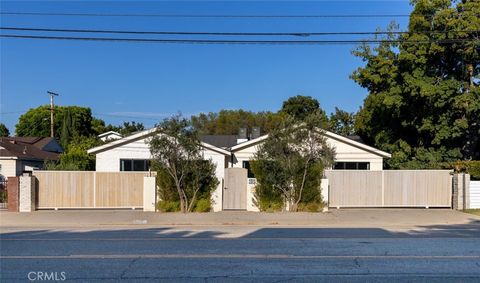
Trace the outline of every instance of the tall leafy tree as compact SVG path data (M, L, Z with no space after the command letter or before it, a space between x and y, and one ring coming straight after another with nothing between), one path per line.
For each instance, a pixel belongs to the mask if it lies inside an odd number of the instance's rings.
M55 106L54 125L56 138L60 138L62 131L65 114L68 111L71 118L71 128L72 132L76 132L79 136L90 136L96 133L92 129L92 125L91 125L93 117L90 108L75 106ZM45 105L32 109L31 109L24 114L20 116L18 123L16 126L16 134L19 136L33 136L46 137L50 136L50 105Z
M166 119L157 126L157 134L151 138L149 143L154 165L160 171L159 177L167 178L162 183L167 184L171 184L176 191L180 204L180 208L182 212L190 212L195 206L199 195L209 195L218 182L215 176L215 165L209 160L207 161L203 160L201 143L198 136L198 132L192 127L190 121L178 115L174 117Z
M200 134L221 135L233 135L238 134L239 128L246 128L250 130L254 127L260 127L262 133L267 133L277 125L281 120L280 115L268 111L262 112L253 112L240 109L241 110L222 110L217 113L210 112L208 113L201 113L198 115L191 116L192 125L198 130Z
M256 190L257 203L264 203L268 201L278 202L278 196L281 195L283 199L288 205L289 211L297 211L300 203L304 200L306 195L310 195L309 201L320 201L320 186L321 170L333 163L335 152L327 143L323 133L324 113L317 110L299 121L291 116L286 117L282 124L271 132L268 137L259 147L252 162L252 168L257 177L258 184ZM272 196L274 199L264 199Z
M291 116L297 120L303 120L309 115L316 112L320 113L320 117L323 121L327 121L327 117L324 111L320 108L320 104L318 100L309 96L298 95L289 98L283 102L281 110L278 112L282 113L287 114Z
M89 149L100 145L103 143L95 137L76 136L76 138L71 140L65 148L65 153L60 154L60 158L58 162L48 162L45 167L49 170L70 170L75 171L79 170L84 171L95 170L95 162L96 158L94 154L88 154L87 151Z
M328 123L329 125L328 129L340 135L346 136L350 136L355 134L355 113L350 113L335 107L335 112L330 115Z
M74 132L75 129L73 128L72 117L71 113L69 109L66 109L63 116L63 122L62 127L60 133L60 144L61 144L63 148L67 148L69 142L73 139L76 132Z
M361 45L353 53L365 62L365 66L358 69L352 74L352 78L360 85L368 89L369 94L357 116L356 129L363 139L385 150L393 153L393 157L389 162L390 166L396 168L423 168L434 167L440 162L461 158L468 159L480 159L480 92L478 84L478 76L480 72L480 1L417 0L412 2L414 8L409 20L408 33L386 35L391 41L381 43L377 46ZM398 28L393 23L388 30L393 31Z
M0 124L0 137L7 137L11 134L10 133L8 129L5 124L1 123Z

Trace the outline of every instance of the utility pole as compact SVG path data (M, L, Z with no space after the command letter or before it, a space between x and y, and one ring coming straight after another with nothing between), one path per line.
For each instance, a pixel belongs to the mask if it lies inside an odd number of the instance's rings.
M47 94L50 95L50 119L51 125L50 129L51 137L54 137L54 96L59 96L59 94L49 91L47 91Z

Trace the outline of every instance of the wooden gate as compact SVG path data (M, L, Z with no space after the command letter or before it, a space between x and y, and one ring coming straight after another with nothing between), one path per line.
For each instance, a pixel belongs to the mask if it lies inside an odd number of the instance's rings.
M34 171L33 175L36 177L37 201L37 208L41 209L50 208L143 208L143 178L148 175L148 172L105 172L83 171Z
M447 170L391 170L379 171L357 170L330 170L325 173L329 181L329 206L334 207L451 207L452 201L452 180L451 171Z
M241 168L225 168L225 180L223 192L223 210L246 210L247 181L248 178L247 173L247 169Z

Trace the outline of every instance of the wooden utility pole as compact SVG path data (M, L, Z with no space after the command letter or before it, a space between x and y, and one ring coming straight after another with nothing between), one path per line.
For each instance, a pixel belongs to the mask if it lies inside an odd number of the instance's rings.
M48 92L46 93L50 95L50 121L51 125L50 130L50 136L53 137L54 137L54 96L59 96L59 94L50 91L46 91Z

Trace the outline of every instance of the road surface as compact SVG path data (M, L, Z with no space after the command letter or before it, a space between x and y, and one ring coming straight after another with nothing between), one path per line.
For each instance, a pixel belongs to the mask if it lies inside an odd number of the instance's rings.
M178 282L328 282L334 281L367 282L452 282L480 282L480 224L476 223L456 225L439 225L428 227L358 228L352 227L338 228L284 226L239 226L231 225L209 226L164 226L130 225L106 227L69 227L28 228L2 227L1 232L1 282L17 281L23 282L47 275L68 281L89 282L95 281L116 282L121 279L129 281Z

